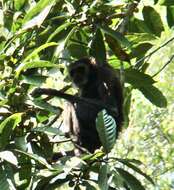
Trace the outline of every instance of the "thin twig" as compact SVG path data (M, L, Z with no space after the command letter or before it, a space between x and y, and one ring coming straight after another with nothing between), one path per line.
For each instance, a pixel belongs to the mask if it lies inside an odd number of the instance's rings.
M164 47L169 43L174 40L174 37L171 38L160 46L153 51L147 55L138 60L135 64L134 68L139 68L141 66L141 62L155 53L159 50Z
M174 58L174 54L173 54L164 66L156 73L151 77L153 78L159 74L167 65L171 63Z

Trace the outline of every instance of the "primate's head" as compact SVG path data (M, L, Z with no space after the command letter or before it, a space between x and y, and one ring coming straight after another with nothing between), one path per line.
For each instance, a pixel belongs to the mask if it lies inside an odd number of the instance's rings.
M95 65L93 61L89 58L83 58L70 64L68 68L69 74L73 83L78 87L81 88L83 87L89 82L91 74L93 71L95 67Z

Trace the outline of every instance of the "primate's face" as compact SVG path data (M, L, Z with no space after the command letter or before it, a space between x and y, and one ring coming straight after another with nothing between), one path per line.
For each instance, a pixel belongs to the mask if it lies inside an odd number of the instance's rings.
M80 88L84 86L86 83L87 85L88 79L89 68L88 65L81 63L82 64L74 65L73 66L69 68L69 73L72 80L75 85Z

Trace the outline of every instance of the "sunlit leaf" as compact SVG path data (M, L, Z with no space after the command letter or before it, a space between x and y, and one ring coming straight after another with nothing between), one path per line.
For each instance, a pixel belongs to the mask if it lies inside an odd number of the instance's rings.
M50 63L52 62L41 60L37 60L39 61L25 62L22 63L17 67L16 72L16 77L18 77L22 71L24 71L28 69L36 68L53 67L59 67L55 64Z
M52 5L49 5L46 7L36 16L35 17L24 24L22 29L25 30L30 29L28 28L33 28L35 26L40 27L43 22L49 13L52 7Z
M0 158L16 166L18 165L18 161L16 156L10 151L4 151L0 152Z
M37 3L25 16L23 20L23 23L25 23L38 14L47 6L55 2L55 0L41 0L38 2Z
M65 23L61 25L51 34L47 40L47 42L49 42L57 35L62 31L68 28L68 27L72 25L72 23L70 22L66 23Z
M21 121L21 118L23 113L16 113L12 115L7 118L2 122L1 121L0 128L0 148L1 148L5 147L8 143L8 142L13 130L14 130Z

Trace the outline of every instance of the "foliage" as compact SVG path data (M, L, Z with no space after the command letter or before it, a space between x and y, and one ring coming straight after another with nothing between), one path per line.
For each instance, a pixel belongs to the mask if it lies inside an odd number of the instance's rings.
M152 183L152 179L143 172L136 166L142 163L134 159L119 159L106 154L100 150L93 154L82 155L81 157L63 156L57 160L54 160L56 153L62 149L71 150L71 146L66 147L65 142L70 141L59 128L62 119L61 115L63 105L61 100L47 97L35 99L31 98L30 93L36 87L50 87L74 93L67 75L66 65L73 60L86 56L94 56L101 64L107 60L115 69L120 70L121 76L125 85L125 116L126 118L125 127L127 127L129 122L129 115L131 100L133 89L137 89L153 104L159 107L167 107L167 102L162 92L156 87L154 77L146 72L150 64L145 58L149 58L147 51L152 52L153 47L157 40L166 29L159 12L152 6L145 6L140 9L139 1L126 0L116 1L111 1L53 0L0 0L0 6L0 106L0 164L0 188L5 190L10 189L55 189L61 187L65 184L75 189L80 189L84 187L88 189L118 189L122 187L133 190L144 189L141 183L132 172L136 172ZM167 1L154 1L159 6L164 5L167 11L168 26L172 26L172 4ZM102 137L106 132L109 140L112 135L108 134L115 129L110 127L108 131L99 130ZM110 152L112 141L105 148L105 152ZM138 11L142 14L143 20L136 15Z

